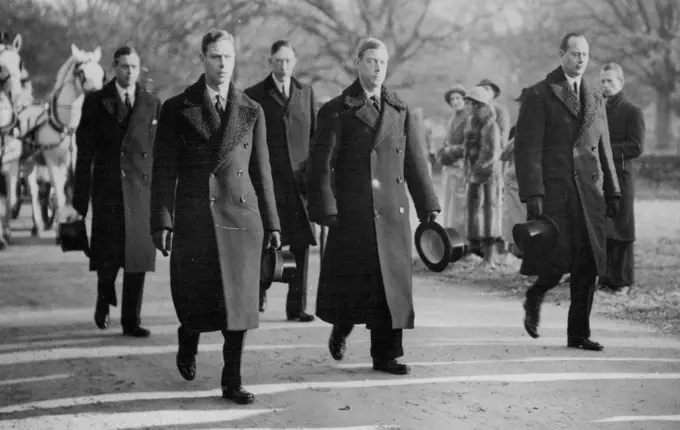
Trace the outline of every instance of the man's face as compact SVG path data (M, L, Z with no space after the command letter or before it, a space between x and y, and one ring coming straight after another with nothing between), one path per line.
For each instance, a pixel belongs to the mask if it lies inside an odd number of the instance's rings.
M621 91L624 84L620 77L618 73L612 70L601 71L601 82L604 93L606 97L610 97L615 95Z
M568 46L566 52L560 52L563 70L568 77L580 77L585 72L589 57L589 45L584 37L571 37L568 42Z
M454 112L458 112L464 109L465 107L465 101L463 97L460 93L455 92L450 95L449 100L451 106Z
M140 60L137 54L133 53L129 55L124 55L118 58L118 62L115 66L115 76L116 80L121 87L127 88L135 84L138 79L140 71Z
M364 51L362 58L357 60L357 64L358 74L362 83L376 89L382 85L385 79L389 57L386 49L380 48L378 49L371 49Z
M283 46L272 56L270 57L269 61L272 72L277 79L284 81L292 76L296 63L296 57L294 51L289 47Z
M233 44L228 39L221 39L207 46L205 54L201 54L201 60L204 65L204 69L207 82L214 85L219 85L228 83L231 79L235 63L235 52Z

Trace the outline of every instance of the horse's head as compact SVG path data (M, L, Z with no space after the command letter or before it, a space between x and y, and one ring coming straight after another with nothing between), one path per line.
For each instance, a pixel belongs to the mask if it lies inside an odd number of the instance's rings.
M17 97L21 90L21 81L23 70L23 63L19 53L22 43L21 35L17 35L11 44L0 44L0 89L12 95L12 98Z
M74 75L83 92L90 92L98 90L102 88L104 83L105 73L99 62L101 58L101 50L99 46L92 52L82 51L74 45L71 45L72 55L75 61L75 66L73 70Z

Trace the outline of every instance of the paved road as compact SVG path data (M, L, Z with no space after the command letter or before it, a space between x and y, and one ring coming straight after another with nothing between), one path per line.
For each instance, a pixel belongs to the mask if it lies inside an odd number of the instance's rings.
M257 395L254 405L238 406L220 399L221 335L205 334L199 349L197 380L184 382L175 367L177 321L170 301L167 259L159 258L158 272L149 276L143 311L144 324L153 331L147 341L120 337L119 309L112 309L112 324L106 332L96 329L92 320L95 282L82 255L61 253L50 239L30 239L25 229L17 233L19 244L0 256L0 429L260 429L281 428L314 429L631 429L680 429L680 340L659 336L647 327L609 320L594 319L594 338L606 346L604 353L582 352L565 348L566 307L545 306L542 339L531 340L521 329L522 310L519 302L459 285L445 285L428 278L416 280L416 329L405 333L406 360L413 366L411 376L399 377L371 371L367 330L360 328L353 333L345 360L339 364L330 358L326 345L330 327L322 322L303 324L286 322L284 312L285 286L278 284L271 289L269 310L261 316L261 328L248 334L243 371L245 387ZM316 279L319 258L314 257L312 279ZM308 310L314 310L313 290Z

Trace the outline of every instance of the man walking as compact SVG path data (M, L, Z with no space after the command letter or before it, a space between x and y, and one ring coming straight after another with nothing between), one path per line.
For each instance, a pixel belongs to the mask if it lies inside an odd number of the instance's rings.
M166 101L163 105L154 155L154 172L151 207L151 230L155 246L165 255L171 252L171 292L179 322L176 364L181 375L187 380L194 380L196 372L196 357L200 332L222 331L224 339L223 357L224 363L221 381L223 398L242 404L251 403L255 397L241 386L241 360L246 330L258 328L258 291L262 245L265 235L270 246L280 247L279 222L277 215L265 135L266 131L264 114L260 106L235 87L231 80L235 60L234 39L227 31L211 30L202 39L200 58L204 67L204 74L182 93Z
M94 320L100 330L108 327L110 305L117 306L115 283L119 269L124 268L122 297L121 321L124 335L136 337L149 337L150 331L140 326L140 315L146 271L155 271L156 251L149 235L149 212L153 145L160 105L158 98L142 90L137 83L140 66L139 56L133 48L124 45L114 52L114 64L115 78L100 90L87 96L83 102L81 119L76 132L77 156L74 183L73 207L82 217L86 216L91 197L93 210L91 241L90 270L97 272L98 283Z
M281 222L283 247L288 245L296 260L296 270L294 278L289 284L286 306L286 313L288 321L309 322L314 320L314 316L307 314L306 309L309 263L309 246L316 246L315 228L308 218L306 206L305 172L310 142L315 128L315 114L314 95L312 87L300 82L292 76L296 63L295 51L288 41L279 40L272 44L269 61L271 72L267 78L246 90L246 94L261 105L265 114L267 129L267 141L278 214ZM264 311L266 306L266 295L271 283L262 282L260 293L260 311Z
M644 116L640 108L629 101L622 90L626 81L621 66L615 63L607 63L601 70L601 81L606 101L606 107L613 158L621 191L621 209L619 215L607 221L607 254L608 270L607 277L600 277L600 283L614 292L622 292L634 284L634 255L635 227L634 207L635 193L635 175L631 160L640 156L643 151L645 132Z
M557 224L559 237L556 247L539 254L525 253L520 273L529 276L538 276L537 281L526 293L524 326L530 336L537 337L541 303L546 292L558 284L563 274L570 273L571 293L567 332L569 347L598 351L603 349L602 345L590 339L591 332L589 322L596 277L606 274L605 219L605 207L617 214L620 195L608 134L604 104L598 90L587 83L583 77L588 61L589 47L584 35L570 33L562 39L559 50L562 65L548 74L545 79L528 88L521 106L516 128L515 143L516 170L521 201L526 203L528 219L535 219L545 214Z
M333 325L328 348L334 359L342 360L347 339L355 324L365 324L371 331L371 354L375 370L401 375L409 373L409 367L397 359L403 355L402 330L414 328L411 258L412 239L409 218L409 202L406 192L408 186L420 219L424 221L434 220L440 208L427 168L427 161L415 119L409 109L394 92L383 85L388 61L387 48L382 41L371 38L359 42L356 57L358 79L338 96L327 103L320 110L317 130L311 152L307 181L310 219L330 227L328 241L322 260L317 302L317 317Z

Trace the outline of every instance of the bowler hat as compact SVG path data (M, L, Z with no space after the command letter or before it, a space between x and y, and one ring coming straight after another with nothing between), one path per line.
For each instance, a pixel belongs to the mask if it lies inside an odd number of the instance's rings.
M484 86L486 85L491 86L495 94L495 97L498 97L501 93L500 87L494 82L486 77L477 84L477 86Z
M296 269L296 263L294 254L289 251L278 250L273 248L270 248L263 251L261 262L261 280L268 283L275 282L290 283L294 277Z
M89 257L90 250L86 227L84 219L76 219L59 224L57 243L60 244L63 252L74 251L82 251Z
M436 222L423 222L416 228L415 237L415 243L416 249L421 259L428 269L434 272L442 272L449 264L457 261L465 255L468 251L469 244L466 238L461 235L453 228L445 228Z
M557 224L548 216L543 213L539 218L515 225L512 230L514 242L521 252L528 254L540 253L548 251L555 247L559 238L560 233Z

